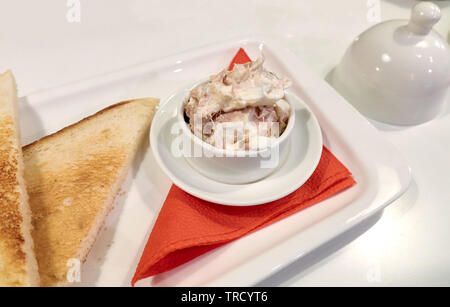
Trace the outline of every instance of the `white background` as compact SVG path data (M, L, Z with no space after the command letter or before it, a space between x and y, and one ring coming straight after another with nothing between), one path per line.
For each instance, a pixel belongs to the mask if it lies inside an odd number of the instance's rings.
M324 77L335 66L354 37L374 23L367 20L367 15L377 0L308 1L232 0L223 1L203 0L178 1L172 0L81 0L81 23L68 23L66 16L69 9L65 0L30 1L26 0L0 0L0 72L11 68L16 76L20 96L127 67L134 64L159 58L216 42L248 34L260 34L278 41L288 47ZM315 285L450 285L450 107L436 119L423 125L403 128L374 123L390 141L402 151L413 169L413 180L410 188L404 196L386 209L384 213L345 234L261 283L260 285L308 286ZM405 0L386 0L380 2L382 20L408 17L410 7L417 1ZM438 1L443 17L435 28L450 42L450 1Z

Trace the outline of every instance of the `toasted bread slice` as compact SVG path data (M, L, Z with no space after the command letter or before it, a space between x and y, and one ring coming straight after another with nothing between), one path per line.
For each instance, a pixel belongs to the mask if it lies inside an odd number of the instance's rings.
M148 131L159 101L151 98L123 102L110 107L56 133L24 147L25 175L33 218L34 230L32 234L34 239L42 286L62 286L67 284L69 271L76 268L76 264L84 262L109 212L134 159L135 155Z
M39 282L38 268L33 249L33 243L31 235L31 213L28 203L28 198L23 177L23 163L18 120L18 103L15 80L13 74L9 71L0 75L0 286L37 286Z

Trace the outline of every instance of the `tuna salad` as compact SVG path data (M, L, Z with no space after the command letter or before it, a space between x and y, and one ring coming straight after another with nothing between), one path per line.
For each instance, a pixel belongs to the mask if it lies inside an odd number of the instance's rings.
M279 137L284 131L287 125L291 111L289 103L285 99L285 89L291 84L288 79L279 77L263 67L264 59L261 57L254 61L244 64L235 64L232 71L224 70L210 77L208 81L202 83L194 88L184 102L185 118L192 132L206 142L218 148L233 150L256 150L266 146L274 139Z

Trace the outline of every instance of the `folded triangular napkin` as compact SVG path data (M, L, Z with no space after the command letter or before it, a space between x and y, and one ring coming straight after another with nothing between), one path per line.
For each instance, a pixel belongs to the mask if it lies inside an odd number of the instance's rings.
M219 205L196 198L173 185L160 212L144 250L132 281L133 285L140 280L172 269L213 249L228 243L321 201L355 184L350 172L346 168L328 149L324 147L321 159L315 171L305 184L295 191L282 199L258 206L240 207ZM242 64L250 60L243 49L240 49L229 68L230 70L235 63Z

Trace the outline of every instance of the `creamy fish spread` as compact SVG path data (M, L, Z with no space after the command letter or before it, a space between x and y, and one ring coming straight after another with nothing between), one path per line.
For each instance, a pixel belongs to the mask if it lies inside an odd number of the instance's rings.
M235 64L232 71L224 70L217 74L210 77L207 81L193 88L184 103L185 117L192 132L206 142L218 148L233 150L257 150L270 144L270 140L279 137L286 128L291 111L289 103L285 100L285 90L291 83L288 79L279 77L263 67L264 59L261 57L254 61L244 64Z

